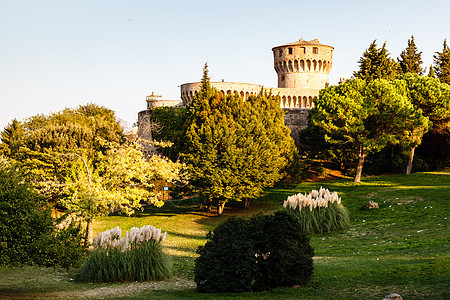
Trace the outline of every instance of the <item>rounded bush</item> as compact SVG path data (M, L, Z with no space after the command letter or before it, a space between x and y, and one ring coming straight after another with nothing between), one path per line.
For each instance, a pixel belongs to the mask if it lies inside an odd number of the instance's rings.
M299 222L285 211L281 211L274 214L265 216L260 214L254 216L249 220L237 217L232 217L218 226L213 232L207 235L208 240L206 244L198 249L199 256L195 263L195 280L199 292L241 292L255 290L263 290L276 287L298 285L304 284L309 281L313 273L313 259L314 252L309 243L309 239L298 231Z
M255 261L255 254L253 242L249 237L249 228L248 223L245 219L233 216L226 221L217 226L215 230L207 235L208 242L204 246L200 246L196 252L200 255L195 262L195 280L199 292L242 292L251 290L254 276L256 270Z
M253 286L253 290L263 290L269 288L298 285L306 284L311 278L313 273L313 259L314 251L309 243L309 239L305 235L298 231L299 223L295 218L284 211L281 211L269 216L257 215L250 219L249 223L251 235L256 253L256 262L258 269Z

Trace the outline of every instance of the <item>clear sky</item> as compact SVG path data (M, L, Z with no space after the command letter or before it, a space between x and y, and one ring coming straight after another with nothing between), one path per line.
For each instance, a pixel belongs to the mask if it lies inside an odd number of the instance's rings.
M163 95L163 99L180 99L179 84L201 80L203 63L208 62L212 81L220 80L261 84L267 87L277 87L277 78L273 66L272 47L296 41L303 37L306 41L318 38L321 43L335 47L332 68L329 78L330 84L337 84L340 77L350 78L358 66L357 62L372 41L377 40L379 47L386 41L391 56L396 59L406 47L408 40L413 34L426 68L432 64L434 52L442 50L443 40L450 37L450 0L392 0L388 1L312 0L307 1L295 0L268 1L262 0L192 1L150 0L0 0L0 128L4 127L14 118L20 120L33 115L53 112L91 102L110 108L131 126L137 119L138 112L146 108L145 96L153 92Z

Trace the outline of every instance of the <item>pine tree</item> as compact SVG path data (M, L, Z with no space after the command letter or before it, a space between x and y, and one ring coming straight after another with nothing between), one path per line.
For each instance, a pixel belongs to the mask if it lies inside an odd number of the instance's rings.
M446 40L444 40L443 48L443 52L436 52L436 55L433 56L434 60L434 65L435 63L434 70L436 75L440 80L441 82L445 83L450 84L450 49L447 44Z
M14 157L17 153L20 147L23 140L24 133L23 126L20 122L15 119L13 119L11 123L7 125L4 129L0 134L0 141L1 139L0 148L0 155L3 155L7 157Z
M408 45L406 49L401 53L399 59L398 57L398 62L402 72L405 73L416 73L423 76L424 70L421 66L423 62L422 61L421 56L422 52L418 52L416 45L414 41L414 36L411 36L411 39L408 40Z
M430 64L429 72L427 76L432 78L436 78L433 66L431 65Z
M378 49L376 43L375 39L370 45L358 62L360 67L360 71L354 72L354 77L362 79L368 82L372 81L376 79L385 79L389 80L394 78L399 72L399 66L393 59L389 57L389 54L386 48L386 43L384 43L382 47Z

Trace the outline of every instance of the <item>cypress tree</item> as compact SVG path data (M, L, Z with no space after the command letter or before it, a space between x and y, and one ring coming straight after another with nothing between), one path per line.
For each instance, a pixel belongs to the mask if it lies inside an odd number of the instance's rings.
M445 83L450 84L450 49L447 44L446 40L444 40L443 48L443 52L436 52L436 55L433 56L434 60L434 65L435 63L434 70L436 75L440 80L441 82Z
M359 71L353 73L353 75L357 78L370 82L376 79L385 79L390 80L394 78L399 72L399 66L393 59L389 57L389 54L386 48L386 44L385 42L381 48L377 48L376 41L375 39L370 45L368 49L364 52L358 63L360 67Z
M421 58L422 52L418 52L416 45L414 41L414 36L411 36L411 39L408 40L408 45L406 49L402 51L398 60L399 65L402 73L416 73L423 76L424 70L421 66L423 62Z

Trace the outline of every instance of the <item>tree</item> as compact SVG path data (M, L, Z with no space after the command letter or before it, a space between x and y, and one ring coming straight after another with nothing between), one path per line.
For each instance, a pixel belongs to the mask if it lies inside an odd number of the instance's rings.
M407 131L405 137L407 145L411 147L411 153L407 168L407 175L411 172L415 149L421 142L423 136L430 128L433 132L442 131L449 131L450 127L450 86L434 78L422 76L415 74L406 74L399 77L405 85L405 91L408 98L415 107L420 110L429 121L416 126L412 126L414 129ZM405 140L402 140L403 145Z
M427 76L432 78L436 78L433 66L431 65L430 64L429 72Z
M386 48L386 43L383 44L382 48L377 49L376 40L374 40L366 50L363 55L358 62L360 69L352 75L356 77L367 81L368 82L372 81L376 79L385 79L389 80L394 78L398 74L399 70L399 66L393 59L389 57L389 54Z
M439 80L444 83L450 84L450 49L447 44L446 40L444 40L442 52L436 52L436 55L433 56L434 60L434 65L435 63L434 70L436 75Z
M322 90L319 97L316 101L316 106L312 118L313 122L325 130L326 134L325 138L328 142L336 144L350 144L358 148L358 163L354 182L360 182L366 154L379 151L389 143L394 144L399 142L400 132L406 131L405 124L414 123L414 118L420 115L414 107L403 94L399 92L396 86L385 80L377 79L370 83L357 79L347 81L343 84Z
M73 223L58 228L54 225L60 221L52 218L50 210L40 195L36 193L28 183L19 165L0 156L0 265L21 265L36 264L46 266L61 266L66 268L79 266L84 255L85 249L82 244L82 233L81 228Z
M217 204L218 213L222 214L225 203L232 200L244 201L247 206L249 200L259 196L262 192L264 187L270 186L282 178L283 172L295 150L295 146L284 123L282 111L277 104L277 100L271 96L263 93L244 102L238 95L223 95L210 86L207 65L205 65L200 92L195 97L188 110L185 137L185 148L182 155L183 160L188 166L193 182L197 189L207 200L208 205Z
M18 151L24 135L23 127L21 123L14 118L11 123L8 124L0 134L1 139L0 150L0 155L5 155L3 156L9 157Z
M422 52L418 52L416 45L414 41L414 36L411 36L411 39L408 40L408 45L406 49L402 51L398 60L399 65L402 73L415 73L421 75L424 73L424 69L420 66L423 64L421 57Z
M56 204L64 195L64 180L71 172L71 160L66 156L70 154L73 158L74 153L86 159L94 170L99 162L100 157L107 151L112 142L121 144L125 142L123 131L119 124L114 112L106 108L92 104L87 104L74 109L67 108L62 111L48 115L36 115L25 120L16 131L20 134L20 139L16 138L16 144L1 142L9 149L14 146L14 151L5 152L8 158L19 161L24 165L24 169L28 172L36 189L50 201ZM8 129L7 127L2 134L5 135Z
M126 144L121 146L112 147L101 159L95 173L91 171L85 159L81 157L83 161L82 165L73 164L75 170L70 177L66 179L65 191L67 196L61 200L61 204L74 214L87 222L86 229L86 240L88 240L90 225L94 218L119 210L129 215L133 213L135 209L141 207L141 201L145 201L149 204L153 204L159 207L164 204L158 191L155 187L159 181L170 183L177 179L182 167L181 163L175 163L165 158L155 155L147 160L137 144Z
M11 152L11 158L21 162L33 185L47 201L65 208L79 218L87 222L86 239L89 233L90 224L95 217L119 210L129 214L141 206L139 201L145 201L149 204L162 205L155 186L161 182L172 182L178 175L183 165L168 161L158 156L146 160L136 144L125 142L123 132L112 110L90 104L75 109L66 109L48 116L40 115L28 119L23 125L24 133L17 152Z

